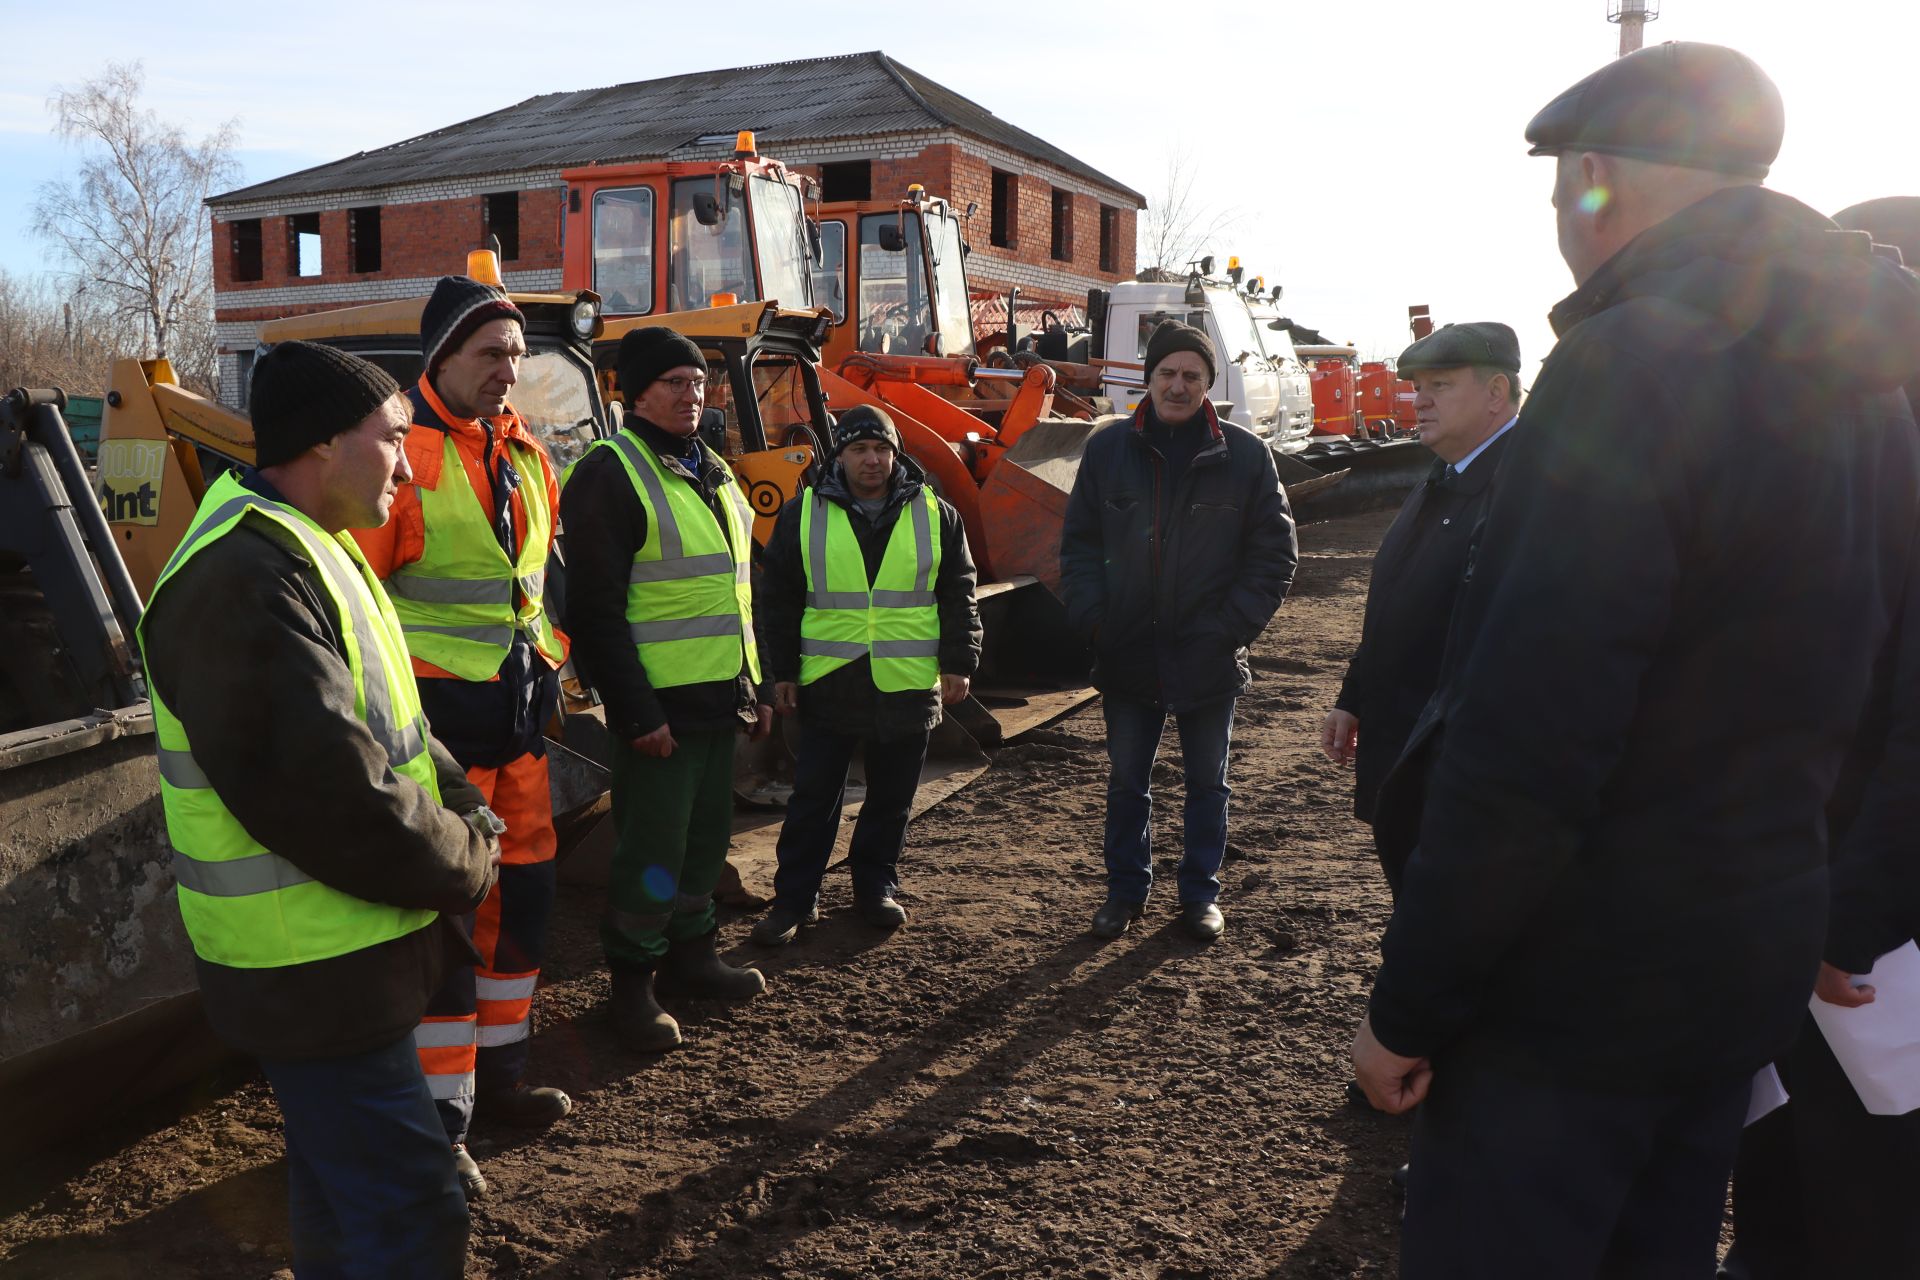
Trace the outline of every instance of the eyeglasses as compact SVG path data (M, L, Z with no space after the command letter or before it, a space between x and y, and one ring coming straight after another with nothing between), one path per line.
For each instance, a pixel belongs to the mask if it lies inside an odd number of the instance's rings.
M704 396L708 385L708 379L704 377L671 376L657 380L663 385L676 397L682 396L691 388L695 394Z

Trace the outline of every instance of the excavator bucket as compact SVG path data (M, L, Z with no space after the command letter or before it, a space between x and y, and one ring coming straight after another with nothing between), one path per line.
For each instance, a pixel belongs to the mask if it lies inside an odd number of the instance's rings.
M1329 439L1315 441L1302 453L1276 456L1282 467L1282 479L1294 501L1296 520L1305 524L1398 505L1413 488L1429 474L1436 456L1416 439L1381 440ZM1335 475L1343 477L1337 483L1317 488L1308 487Z
M996 578L1033 577L1057 598L1060 594L1058 554L1067 501L1076 479L1087 439L1098 424L1074 418L1041 420L1027 429L997 462L980 491L980 510L987 537L986 556Z

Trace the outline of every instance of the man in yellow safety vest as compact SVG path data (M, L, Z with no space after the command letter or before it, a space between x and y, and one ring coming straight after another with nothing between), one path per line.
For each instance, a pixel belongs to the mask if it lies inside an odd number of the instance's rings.
M770 729L772 709L762 684L751 609L751 510L726 463L698 437L709 367L698 345L665 327L646 327L622 337L615 369L627 413L623 430L592 447L571 470L561 497L569 560L567 624L579 673L602 695L611 739L612 802L617 841L602 937L612 977L614 1026L627 1047L642 1053L668 1049L682 1042L678 1024L656 1001L655 978L664 994L747 1000L765 989L759 970L729 966L716 955L713 895L723 870L731 829L733 759L739 733L762 739Z
M251 394L259 471L216 480L155 587L139 631L156 721L162 794L179 896L209 1020L227 1042L259 1057L284 1116L296 1273L460 1277L469 1233L466 1204L411 1034L447 971L474 959L458 919L488 894L500 853L479 815L484 799L427 729L398 618L346 530L380 525L408 471L408 408L392 378L365 361L326 347L292 341L272 348L256 363Z
M407 394L413 425L405 445L413 480L400 488L387 523L354 535L394 602L430 722L503 825L501 877L470 923L481 964L452 973L415 1034L419 1052L470 1197L485 1194L487 1182L465 1147L472 1116L530 1127L550 1124L568 1113L572 1100L560 1089L522 1083L529 1057L532 999L542 965L555 885L556 846L543 727L553 714L567 645L546 608L546 568L555 537L558 485L545 450L507 400L526 352L523 315L498 286L461 275L440 279L421 313L422 378Z
M848 773L855 750L865 749L866 794L852 837L849 860L856 911L872 927L891 930L906 922L906 910L897 902L898 864L931 730L942 720L942 706L966 698L979 660L982 632L974 596L975 572L959 515L934 492L921 468L906 456L897 427L883 410L863 404L840 417L822 480L783 508L764 552L761 599L762 633L779 712L799 715L801 730L794 786L778 845L774 905L752 932L760 945L781 946L818 918L818 894L839 827Z

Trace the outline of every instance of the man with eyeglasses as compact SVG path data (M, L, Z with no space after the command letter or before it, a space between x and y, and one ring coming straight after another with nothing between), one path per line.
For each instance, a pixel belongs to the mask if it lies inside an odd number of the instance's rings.
M569 552L567 623L579 672L602 695L612 744L612 804L616 843L602 938L611 974L614 1026L623 1043L634 1052L660 1052L682 1043L678 1022L658 1004L658 993L744 1001L765 989L759 970L729 966L716 955L713 896L723 871L731 826L733 759L739 733L758 741L770 731L773 706L761 679L753 628L750 571L752 513L727 464L698 436L708 375L700 347L672 330L655 326L626 333L616 355L616 376L627 411L622 431L592 447L573 468L561 498Z
M554 712L567 643L544 604L545 573L555 534L558 488L549 457L507 400L526 349L523 315L497 286L453 275L439 280L421 316L422 378L407 392L412 425L405 445L414 480L401 488L386 525L353 533L395 603L430 722L504 825L500 881L476 911L470 929L482 963L453 973L416 1032L417 1047L470 1197L484 1195L487 1183L465 1146L472 1115L520 1126L547 1126L567 1114L572 1102L561 1089L523 1085L529 1056L531 1003L544 955L555 886L556 846L543 727Z

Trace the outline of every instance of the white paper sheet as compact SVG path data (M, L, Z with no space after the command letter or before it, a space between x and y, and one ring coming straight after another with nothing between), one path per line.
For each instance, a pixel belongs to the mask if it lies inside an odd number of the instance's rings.
M1769 1063L1757 1073L1752 1082L1749 1107L1744 1124L1749 1126L1786 1103L1790 1099L1775 1066Z
M1856 976L1856 985L1865 981L1876 989L1875 1002L1855 1009L1840 1008L1813 997L1810 1010L1833 1052L1870 1115L1902 1115L1920 1109L1920 947L1911 941L1878 959L1871 974Z

